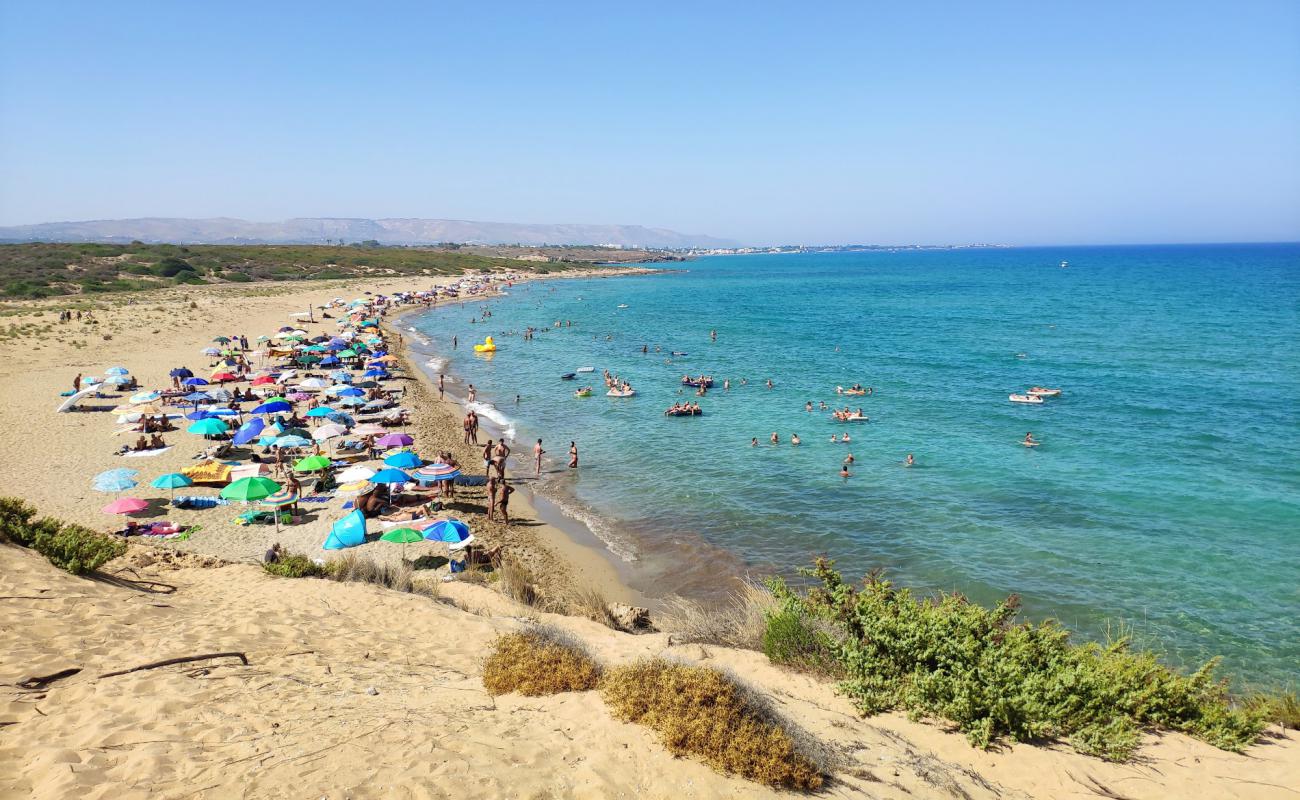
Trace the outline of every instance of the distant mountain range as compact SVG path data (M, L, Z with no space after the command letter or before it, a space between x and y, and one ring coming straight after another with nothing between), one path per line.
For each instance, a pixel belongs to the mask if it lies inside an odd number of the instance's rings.
M389 245L417 245L443 242L489 244L560 245L612 245L647 248L731 247L736 243L722 239L636 225L528 224L431 219L299 218L267 223L230 218L142 218L134 219L55 222L30 225L0 227L0 241L90 242L127 243L137 240L148 243L223 244L317 244L333 241L358 242L372 240Z

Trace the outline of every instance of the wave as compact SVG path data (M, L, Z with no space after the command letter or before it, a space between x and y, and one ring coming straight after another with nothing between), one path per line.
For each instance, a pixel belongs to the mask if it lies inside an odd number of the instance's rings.
M435 357L425 361L425 366L429 368L434 373L443 373L449 360L441 357Z
M466 409L474 411L478 415L491 421L496 428L509 440L514 441L517 435L516 422L493 406L479 402L466 403Z
M548 490L544 483L537 487L536 491L552 504L565 516L581 523L606 546L609 551L625 562L637 562L639 558L636 546L610 522L608 517L601 514L589 505L571 496Z
M423 345L428 345L432 343L432 340L414 327L409 326L405 329L412 334L412 338L416 339L416 341Z

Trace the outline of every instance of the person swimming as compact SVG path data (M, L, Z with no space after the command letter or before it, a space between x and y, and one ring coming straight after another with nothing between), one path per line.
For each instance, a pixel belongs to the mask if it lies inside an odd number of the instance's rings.
M842 465L839 475L843 478L847 478L851 476L847 464Z
M778 433L774 431L770 437L770 441L773 445L779 443L779 438Z
M1027 432L1022 442L1023 445L1027 447L1034 447L1042 443L1035 439L1034 438L1032 432Z
M792 446L797 446L801 444L801 441L797 433L791 435L790 442Z
M912 453L908 453L905 460L905 466L910 467L915 465L915 461L914 457Z
M758 445L758 441L757 437L753 437L751 441L751 447L755 447Z

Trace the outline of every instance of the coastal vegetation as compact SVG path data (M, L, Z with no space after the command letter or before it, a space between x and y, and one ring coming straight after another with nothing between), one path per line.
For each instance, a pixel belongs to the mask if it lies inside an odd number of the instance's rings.
M522 632L507 634L498 638L483 666L483 685L491 696L516 693L526 696L540 696L575 691L584 691L596 688L601 674L601 668L580 644L557 629L549 627L534 627Z
M728 675L708 667L677 663L661 659L647 659L610 670L601 682L601 695L616 718L645 725L657 733L664 746L675 755L697 757L719 770L743 776L760 783L788 789L813 790L822 787L824 770L810 752L815 749L754 694Z
M501 271L521 269L525 262L442 248L280 245L179 245L134 243L126 244L74 244L44 243L0 244L0 296L17 299L55 296L138 291L169 286L264 281L309 280L410 275L458 275L467 270ZM562 264L526 264L534 272L567 268Z
M36 509L20 498L0 498L0 542L7 542L32 549L44 556L55 566L75 575L83 575L93 573L106 563L126 553L126 543L120 539L71 523L66 523L47 517L35 519Z
M857 589L846 582L827 560L804 572L819 583L799 593L777 579L770 584L780 609L769 614L763 649L776 662L839 676L841 690L865 715L903 708L916 717L938 718L955 724L974 746L986 748L1003 738L1025 742L1065 739L1080 752L1119 762L1132 757L1143 730L1177 730L1225 750L1240 752L1257 740L1265 725L1264 703L1234 703L1224 682L1215 678L1217 659L1187 675L1161 664L1153 653L1132 651L1126 638L1104 645L1071 643L1069 632L1051 620L1035 624L1017 621L1018 601L1014 596L992 609L972 603L959 593L921 599L873 573Z

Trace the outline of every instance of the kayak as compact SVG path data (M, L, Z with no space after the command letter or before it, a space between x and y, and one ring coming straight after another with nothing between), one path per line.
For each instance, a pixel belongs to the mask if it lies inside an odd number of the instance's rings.
M563 380L572 380L576 377L575 373L565 373L559 377Z
M594 372L594 367L587 366L581 367L576 369L576 373L582 374L583 373L590 373Z

